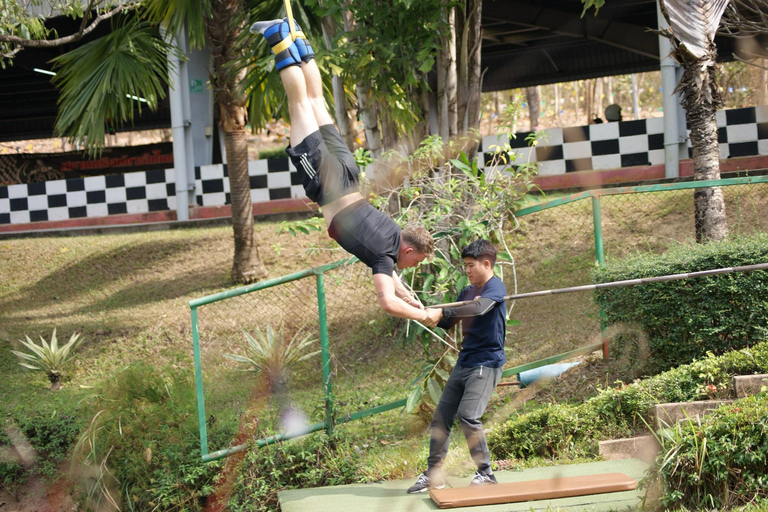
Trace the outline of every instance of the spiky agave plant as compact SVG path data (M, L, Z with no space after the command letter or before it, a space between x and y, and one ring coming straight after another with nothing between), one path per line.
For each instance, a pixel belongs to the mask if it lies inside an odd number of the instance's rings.
M296 363L317 355L320 351L305 353L307 348L318 340L300 329L288 340L286 340L284 325L276 330L268 323L265 329L255 328L255 337L244 331L246 354L242 355L226 353L223 356L234 361L248 365L247 371L251 371L263 374L268 378L270 392L273 391L285 369Z
M50 343L40 336L41 344L37 345L25 334L26 341L19 340L31 353L10 350L19 358L19 364L26 368L46 372L51 385L51 390L58 390L61 386L60 382L63 371L63 366L73 358L73 351L82 341L79 333L74 333L66 344L59 347L57 339L56 330L54 328Z

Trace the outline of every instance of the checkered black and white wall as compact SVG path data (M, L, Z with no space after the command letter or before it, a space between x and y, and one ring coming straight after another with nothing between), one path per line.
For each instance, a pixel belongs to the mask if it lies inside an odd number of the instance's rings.
M116 214L135 214L176 209L175 184L175 174L173 168L130 173L5 186L0 188L0 224L20 224L32 222L66 220L87 217L103 217ZM252 201L256 203L294 197L304 197L304 192L294 168L287 158L249 162L249 170ZM219 164L196 168L196 203L201 206L219 206L230 204L229 187L226 165Z
M517 155L516 162L539 162L539 175L554 175L577 171L615 169L625 167L663 164L665 159L663 141L663 117L640 120L605 123L586 126L547 129L545 138L534 148L529 148L524 138L531 132L519 133L510 142L506 136L487 136L483 138L482 149L485 154L482 164L488 165L493 157L493 145L502 146L508 142ZM716 116L719 129L720 159L743 156L768 155L768 106L718 111ZM691 157L690 139L688 145Z
M106 216L118 214L176 210L174 169L159 169L132 173L4 186L0 186L0 225ZM491 147L509 142L521 161L538 161L540 175L555 175L573 171L611 169L664 163L663 134L663 118L643 120L607 123L578 127L547 129L547 139L534 148L529 148L525 142L526 133L521 133L510 142L507 137L485 136L482 142L482 151L486 157L479 162L482 168L491 160ZM768 155L768 106L721 111L717 113L721 158L758 155ZM287 158L248 162L252 202L259 203L279 199L305 197L294 167ZM230 204L229 185L226 165L219 164L196 168L196 203L201 206L219 206Z

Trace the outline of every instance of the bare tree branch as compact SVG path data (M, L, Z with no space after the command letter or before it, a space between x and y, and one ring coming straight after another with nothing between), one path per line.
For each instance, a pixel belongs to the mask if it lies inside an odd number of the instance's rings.
M733 0L727 9L723 18L719 33L732 36L738 35L743 36L751 35L768 34L768 0Z
M67 36L50 40L32 40L10 35L0 35L0 42L15 44L20 47L10 54L12 55L24 48L47 48L61 46L69 43L78 41L83 37L87 35L95 29L99 23L112 17L119 13L134 9L136 6L134 3L127 5L122 5L104 13L95 18L89 26L85 27L83 25L77 33ZM88 8L92 6L94 0L90 0ZM87 15L85 15L83 20L87 20Z
M734 58L735 60L746 64L751 66L765 70L768 70L768 67L757 64L755 61L751 60L746 60L734 54ZM761 58L764 56L751 53L750 54L750 55L754 55L755 59Z
M4 59L8 59L12 58L15 54L19 53L23 48L24 47L18 46L13 50L8 53L2 52L4 53L0 53L0 58Z

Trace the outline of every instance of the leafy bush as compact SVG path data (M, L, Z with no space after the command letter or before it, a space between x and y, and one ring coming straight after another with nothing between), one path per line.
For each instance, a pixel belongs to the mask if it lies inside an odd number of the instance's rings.
M360 457L357 451L340 437L329 437L320 433L307 437L263 448L251 448L242 461L227 508L229 512L274 511L279 509L277 494L281 489L304 488L346 484L367 481L360 467Z
M7 492L15 494L17 487L25 481L24 467L16 462L0 459L0 487L6 490Z
M82 422L74 412L67 414L54 411L53 414L40 412L27 416L20 417L17 421L17 426L35 451L37 456L35 471L48 478L54 479L58 476L57 465L68 457L72 447L82 427Z
M705 358L644 380L603 390L596 396L580 404L550 404L532 412L515 417L493 429L488 437L489 449L497 459L524 459L534 457L552 457L573 458L586 455L597 455L597 441L619 437L625 437L641 431L650 420L651 407L658 403L693 401L713 396L712 389L717 389L714 397L727 395L733 375L756 374L768 371L768 341L754 347L718 356L710 354Z
M629 322L640 326L648 338L650 353L647 367L659 371L687 363L710 352L719 354L753 345L768 338L768 272L754 271L598 290L594 294L596 301L605 313L608 323ZM621 260L612 261L594 270L594 281L600 283L762 263L768 261L768 234L749 238L735 239L726 242L680 246L662 255L640 254Z
M284 147L277 147L275 148L267 148L259 150L259 159L267 159L284 158L288 158L287 154Z
M75 469L81 474L87 501L93 506L114 500L119 505L122 499L128 510L203 510L206 498L213 490L214 479L221 466L218 462L203 463L200 458L194 381L190 371L176 369L164 370L156 369L145 364L136 364L118 373L111 381L107 382L91 400L89 406L94 418L82 434L75 450ZM220 420L216 430L217 439L211 439L212 444L225 445L230 439L235 427Z
M645 484L649 489L649 495L657 498L656 509L665 510L675 507L686 507L696 510L718 510L749 503L756 499L768 497L768 444L765 439L768 428L768 397L763 393L722 407L702 419L701 423L692 421L683 422L666 431L660 438L662 449L654 464L650 468Z

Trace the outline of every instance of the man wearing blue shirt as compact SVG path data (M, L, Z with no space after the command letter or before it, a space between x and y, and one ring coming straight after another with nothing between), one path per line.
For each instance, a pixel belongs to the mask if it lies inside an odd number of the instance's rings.
M502 281L494 275L493 270L496 259L496 250L488 240L477 240L465 248L461 254L470 284L459 293L458 301L473 301L470 305L442 309L442 316L437 325L442 328L451 328L461 319L463 339L458 360L446 384L432 419L428 468L406 492L411 493L427 492L430 488L441 488L445 485L439 472L449 447L451 428L457 416L467 441L470 453L478 469L470 485L485 485L498 483L491 470L490 455L480 419L484 412L493 390L499 382L506 359L504 351L506 308L504 300L506 289Z

